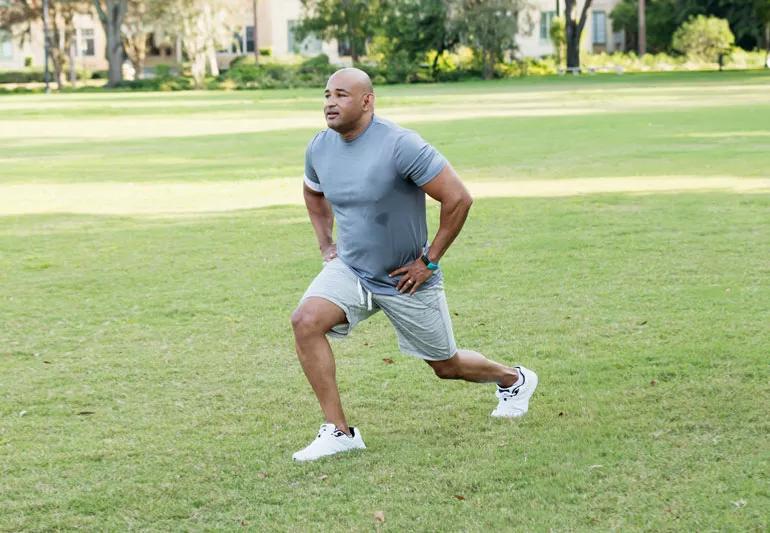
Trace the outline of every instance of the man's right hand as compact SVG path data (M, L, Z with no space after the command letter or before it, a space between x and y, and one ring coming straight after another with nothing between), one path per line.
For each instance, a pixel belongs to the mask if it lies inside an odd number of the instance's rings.
M337 251L335 242L325 246L321 248L321 254L323 258L324 264L332 260L337 257Z

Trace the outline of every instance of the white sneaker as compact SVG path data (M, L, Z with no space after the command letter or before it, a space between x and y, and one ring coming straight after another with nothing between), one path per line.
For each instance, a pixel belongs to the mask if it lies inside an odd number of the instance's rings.
M528 410L529 401L537 386L538 382L538 377L536 373L518 365L516 368L522 378L523 382L519 385L507 388L497 387L496 395L499 400L497 408L491 414L492 417L522 417Z
M356 449L365 449L366 447L358 430L353 427L349 427L353 437L347 435L342 431L337 429L335 425L330 423L325 423L320 426L319 432L315 440L305 448L293 454L293 459L297 461L312 461L327 456Z

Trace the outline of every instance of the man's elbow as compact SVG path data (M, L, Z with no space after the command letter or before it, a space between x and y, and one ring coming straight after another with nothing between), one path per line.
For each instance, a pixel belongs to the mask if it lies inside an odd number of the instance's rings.
M469 211L473 203L473 199L469 192L465 191L460 196L458 201L458 205L465 211Z

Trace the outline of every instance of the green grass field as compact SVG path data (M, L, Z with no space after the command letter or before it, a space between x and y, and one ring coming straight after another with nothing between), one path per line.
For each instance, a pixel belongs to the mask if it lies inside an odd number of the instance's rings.
M205 204L196 216L93 216L66 214L0 216L0 531L100 530L409 531L607 531L766 531L770 525L770 420L770 194L690 193L683 194L600 194L559 198L482 199L475 203L465 229L442 262L458 344L538 371L541 383L526 418L516 422L492 420L493 387L438 381L424 363L398 353L393 332L381 314L358 328L350 340L335 343L341 391L350 422L360 427L369 450L300 466L289 458L312 438L322 417L293 352L289 314L321 264L314 238L301 205L207 214ZM768 178L770 158L770 73L713 73L552 79L382 88L382 115L390 110L440 148L468 179L558 179L578 177L677 176ZM56 95L0 97L0 185L53 183L232 181L298 176L318 105L314 91L233 93ZM430 228L437 228L437 209L429 208Z

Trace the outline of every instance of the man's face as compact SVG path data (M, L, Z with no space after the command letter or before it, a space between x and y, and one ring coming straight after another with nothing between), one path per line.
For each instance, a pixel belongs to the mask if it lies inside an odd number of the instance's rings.
M326 121L329 128L339 132L349 131L357 125L367 108L362 88L347 76L343 75L336 75L329 78L324 94L325 103L324 110Z

